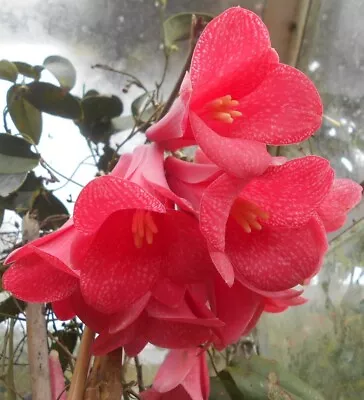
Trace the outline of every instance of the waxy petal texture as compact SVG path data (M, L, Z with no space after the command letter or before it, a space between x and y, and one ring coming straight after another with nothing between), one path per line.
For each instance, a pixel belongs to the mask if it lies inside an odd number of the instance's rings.
M266 226L260 231L254 231L248 234L242 231L234 221L230 221L227 231L226 252L234 267L236 277L241 283L245 283L254 288L269 292L274 292L288 289L302 283L306 279L317 273L327 248L326 234L321 222L313 218L305 225L298 228L283 228L277 229Z
M249 140L224 137L217 134L197 115L192 113L190 117L191 125L198 143L206 156L224 170L228 171L232 175L241 178L250 178L257 175L261 175L271 163L271 157L267 151L265 144Z
M323 223L327 232L332 232L342 227L346 221L346 214L361 201L363 188L358 184L348 179L336 179L333 184L331 190L320 205L317 211L319 216Z

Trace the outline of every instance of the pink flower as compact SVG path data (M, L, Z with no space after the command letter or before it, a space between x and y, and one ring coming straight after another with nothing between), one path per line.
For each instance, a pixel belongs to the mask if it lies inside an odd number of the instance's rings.
M203 238L199 231L197 219L189 213L174 208L176 203L182 208L190 210L188 202L179 198L169 188L164 175L163 150L155 144L138 147L131 156L122 157L113 174L95 179L82 190L75 206L74 218L76 229L85 234L93 234L94 238L80 266L80 283L82 295L87 303L104 313L111 314L132 304L151 291L156 291L156 296L168 304L173 301L174 287L196 282L204 279L211 269L211 264ZM173 289L162 290L162 283ZM75 254L81 244L76 244Z
M328 162L320 157L311 156L287 162L283 165L271 166L262 176L246 180L234 178L214 170L212 164L189 164L173 158L167 159L166 166L169 183L176 193L189 199L199 213L201 231L207 240L211 257L218 271L227 283L232 284L235 276L242 284L256 292L271 297L270 293L284 291L297 285L317 273L327 246L325 230L316 212L330 191L333 183L334 173ZM193 174L193 168L199 171Z
M205 352L202 348L193 349L172 350L167 356L164 362L161 366L154 381L152 388L140 394L143 400L175 400L179 399L188 400L207 400L209 395L210 388L208 371Z
M147 131L147 135L150 140L160 142L167 148L173 149L197 143L211 160L226 172L242 178L261 174L268 167L271 158L266 150L265 144L281 145L295 143L305 140L317 130L321 124L322 106L319 95L311 81L299 71L289 66L280 64L277 53L271 47L268 30L259 17L250 11L237 7L229 9L210 22L200 37L193 55L190 71L186 76L180 91L180 95L167 115Z

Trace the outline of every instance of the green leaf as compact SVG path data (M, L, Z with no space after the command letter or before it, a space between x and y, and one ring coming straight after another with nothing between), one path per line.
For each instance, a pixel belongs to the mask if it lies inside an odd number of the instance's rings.
M196 15L197 18L201 18L205 24L213 19L213 15L204 13L195 13L187 12L173 15L169 18L163 23L164 41L166 48L173 48L177 42L188 39L190 35L191 29L192 16Z
M7 80L13 82L17 81L16 80L18 75L18 71L16 66L11 62L7 60L1 60L0 63L0 79Z
M4 174L0 173L0 196L4 197L8 196L15 191L22 185L25 180L27 176L27 172L23 172L25 173L13 174ZM0 157L0 162L1 160L1 155Z
M123 111L123 104L119 97L113 95L111 96L88 95L82 99L81 103L84 117L84 119L89 120L95 121L104 118L114 118L120 116Z
M32 210L37 212L38 219L42 230L56 230L65 223L69 215L68 211L61 201L50 191L42 189L35 199L32 206ZM50 218L55 216L60 218Z
M64 352L64 347L68 349L68 351L72 354L77 344L78 334L77 330L73 329L69 329L65 330L59 330L53 335L58 338L58 342L53 343L51 349L57 350L59 354L60 363L64 372L66 370L69 364L70 360L69 356Z
M120 132L128 129L132 129L135 123L135 121L132 115L126 115L128 116L117 117L112 119L112 123L115 131Z
M149 93L145 93L138 97L132 102L131 107L132 114L135 120L138 124L141 124L145 123L150 120L153 115L155 112L155 108L152 103L151 100L152 93L150 91Z
M24 97L35 107L40 111L65 118L74 119L80 119L82 116L81 106L79 100L64 89L45 82L33 82L25 86L27 89L24 93Z
M99 94L99 92L97 90L91 89L89 90L84 94L83 98L85 98L91 96L98 96Z
M39 110L31 105L25 98L24 94L27 89L25 86L19 85L14 85L8 90L7 97L7 105L9 113L16 127L25 138L32 140L34 144L38 144L41 136L42 128L42 116Z
M246 371L250 371L260 375L269 381L273 382L274 380L279 383L279 387L289 392L303 400L324 400L321 394L304 382L299 378L282 367L277 361L273 360L265 359L254 354L249 360L244 357L235 358L234 361L239 367Z
M40 156L37 154L31 151L31 144L23 139L18 137L12 136L8 134L0 134L0 174L14 174L26 172L36 167L38 164Z
M252 400L304 400L299 397L292 394L281 388L279 384L272 378L271 380L252 371L246 370L236 366L237 367L229 367L219 373L219 376L228 392L234 400L243 400L247 399Z
M25 76L33 79L37 81L40 79L41 71L42 73L43 67L41 66L33 66L27 63L16 61L12 63L16 66L19 73Z
M20 216L24 216L25 213L33 207L34 200L38 195L43 186L42 185L42 179L35 176L34 172L32 171L28 173L28 174L25 180L21 186L15 192L8 196L3 198L0 197L0 207L7 209L16 211Z
M82 99L81 103L83 112L83 118L79 121L75 121L79 128L82 135L96 143L108 143L110 136L116 132L112 123L112 119L119 116L123 110L123 104L117 96L88 95Z
M30 143L21 138L12 136L8 134L0 134L0 196L5 197L9 195L20 187L26 179L28 171L36 167L38 164L40 156L32 152L30 148L31 147Z
M9 297L9 298L5 300L0 303L0 323L6 320L10 317L15 317L21 312L25 310L26 303L22 301L16 299L12 297Z
M65 88L69 90L73 88L76 82L76 70L72 63L67 59L57 55L53 55L55 56L50 56L45 59L43 63L44 67L53 74L63 88Z
M229 394L224 385L221 378L214 376L215 377L210 377L210 391L209 400L232 400L232 399Z

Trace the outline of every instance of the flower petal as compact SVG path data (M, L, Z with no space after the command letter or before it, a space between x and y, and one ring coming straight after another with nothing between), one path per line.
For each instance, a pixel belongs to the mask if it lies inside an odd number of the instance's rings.
M191 112L190 117L191 126L196 139L201 148L208 158L229 174L244 179L253 177L262 174L271 163L271 157L267 151L265 144L259 142L237 138L230 138L219 135L209 127L206 124L199 116Z
M207 279L213 270L212 264L207 250L206 243L200 232L197 218L181 211L169 211L164 218L165 245L168 246L168 254L166 259L164 269L166 276L170 278L173 282L183 284L198 282Z
M178 306L182 301L185 293L186 287L185 285L180 285L173 282L168 278L164 277L164 278L158 280L153 289L153 297L162 303L169 306L174 307Z
M363 188L362 186L349 179L335 179L331 189L317 211L325 227L326 231L331 232L336 230L343 226L347 217L347 213L361 201Z
M259 312L261 304L264 302L262 297L248 289L236 281L230 289L221 279L216 279L215 286L215 313L218 318L225 322L225 327L218 329L218 335L222 341L214 344L220 349L224 348L228 345L237 342L240 337L248 333L246 331L250 322L257 312Z
M111 214L119 210L142 209L149 210L162 213L165 212L165 207L158 200L135 183L109 175L97 178L89 183L81 192L75 204L74 219L76 228L85 233L94 233Z
M5 290L10 291L13 295L19 299L30 302L52 302L62 300L72 294L78 286L79 279L72 275L51 267L49 263L34 253L22 258L14 264L4 273L3 280L3 285Z
M173 322L151 318L148 321L147 331L146 334L148 338L149 342L159 347L163 347L173 349L179 349L183 348L196 347L207 342L211 336L210 328L193 324L178 322Z
M100 332L107 328L111 319L109 315L100 312L93 307L87 304L84 299L79 288L72 294L71 299L72 308L80 320L86 325L94 332Z
M254 140L268 144L278 145L296 143L304 140L311 136L320 126L322 121L323 108L320 97L314 85L306 75L296 69L287 65L280 64L277 68L272 69L260 85L248 95L239 100L239 110L244 115L233 124L229 136L245 139Z
M225 234L226 224L229 217L231 207L241 190L250 180L243 180L231 177L227 174L223 174L214 181L204 192L201 200L200 213L200 228L202 233L208 242L210 248L220 251L225 251Z
M316 273L322 262L323 256L327 249L327 241L324 229L320 221L313 217L306 225L298 228L277 228L265 226L261 231L253 231L249 234L244 232L234 221L230 220L227 231L226 252L232 262L238 280L245 284L245 282L253 289L275 292L291 288L301 283L306 279Z
M63 321L69 320L75 317L76 315L74 310L72 306L71 296L62 300L53 302L51 303L53 311L56 314L57 318Z
M191 80L194 91L211 90L211 86L217 87L221 87L226 85L225 81L231 77L238 77L238 72L244 73L251 63L255 64L270 48L270 42L268 30L260 18L252 12L239 7L234 7L229 9L212 20L207 26L201 35L195 48L191 64ZM216 97L223 95L232 93L227 93L219 94L218 92Z
M328 193L332 185L334 177L334 172L327 160L316 156L309 156L290 161L280 166L271 167L261 176L249 182L243 189L241 197L251 202L269 214L269 218L263 223L272 226L299 226L306 223L315 213L317 209Z
M147 319L143 315L127 328L114 334L112 334L106 329L100 333L97 337L92 346L92 352L96 355L101 355L106 354L118 348L123 347L135 341L139 342L141 337L145 337L144 333L145 331Z
M109 330L110 333L115 333L119 331L123 330L133 323L142 313L146 307L150 299L151 295L149 292L142 297L126 309L112 316L110 323Z
M16 262L35 253L42 259L44 263L48 262L50 266L73 276L77 277L79 273L71 268L70 252L71 244L80 235L74 228L73 224L68 224L57 231L43 237L35 240L20 248L10 254L5 261L5 264ZM84 244L87 245L87 236L85 236Z
M215 178L222 171L216 165L211 163L207 164L201 164L188 162L178 159L175 157L168 157L165 162L165 166L166 172L169 176L172 176L184 182L194 184L209 181Z
M202 350L199 348L191 348L189 349L171 350L167 355L164 361L158 371L153 383L153 388L162 394L175 388L182 383L197 361L197 356Z
M173 150L177 149L178 147L182 147L176 139L180 139L185 136L186 128L188 121L189 106L192 90L189 73L187 72L181 85L179 98L178 96L168 113L159 121L153 125L146 131L146 135L149 140L156 142L160 142L166 148ZM195 141L192 135L184 138L184 145L189 145L194 144Z
M125 176L130 166L132 159L132 155L130 154L124 154L120 156L119 160L111 172L111 175L115 176L119 178L125 178Z
M136 248L134 243L131 229L132 225L132 219L134 212L129 210L116 212L108 218L98 231L92 244L85 257L80 279L81 290L86 302L101 312L110 314L126 308L150 291L161 274L164 244L163 237L160 233L156 234L152 245L145 244L140 248Z

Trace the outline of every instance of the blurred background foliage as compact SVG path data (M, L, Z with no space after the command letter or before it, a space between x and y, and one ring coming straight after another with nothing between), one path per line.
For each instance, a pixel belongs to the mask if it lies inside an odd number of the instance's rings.
M239 4L261 15L270 29L273 45L279 51L282 61L297 66L314 80L324 100L325 115L322 127L305 145L271 149L277 154L293 157L314 153L329 158L339 177L349 177L360 183L364 181L363 95L364 91L364 30L361 18L364 13L364 3L360 0L277 0L255 1L165 0L45 1L1 0L0 33L3 41L0 65L0 106L4 109L0 143L0 249L3 256L22 242L21 218L29 211L39 219L42 235L57 228L68 218L80 189L94 176L109 172L121 154L144 142L143 132L158 116L174 85L187 56L191 14L197 13L202 26L213 16L231 6ZM291 372L332 400L358 400L364 398L363 330L364 326L364 246L363 205L359 205L339 232L330 235L331 248L322 271L305 289L308 304L277 315L265 315L249 339L254 351L278 361L285 369L279 370L267 361L247 360L245 339L231 349L229 365L218 381L213 377L211 399L243 398L248 399L322 399L298 380L295 391L283 383L291 380ZM29 391L24 311L26 305L0 292L0 399L24 398ZM46 314L49 330L49 346L59 351L66 377L70 377L82 327L78 320L63 324L56 320L51 309L47 307ZM148 346L139 360L129 360L125 377L137 381L134 365L141 362L146 386L150 384L165 351ZM213 359L220 370L226 367L225 355L214 354ZM9 391L15 382L16 393Z

